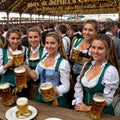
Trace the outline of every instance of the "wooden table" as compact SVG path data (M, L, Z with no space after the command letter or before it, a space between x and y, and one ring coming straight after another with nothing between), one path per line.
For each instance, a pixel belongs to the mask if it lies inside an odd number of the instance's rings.
M61 118L63 120L91 120L88 113L84 112L79 112L69 109L57 107L52 106L44 104L43 104L39 102L31 101L30 99L29 104L33 106L37 109L38 113L36 117L32 120L45 120L47 118L54 117ZM0 102L0 120L6 120L5 116L5 112L11 107L7 107L3 106ZM102 115L101 119L99 120L120 120L120 117L116 117L108 115Z

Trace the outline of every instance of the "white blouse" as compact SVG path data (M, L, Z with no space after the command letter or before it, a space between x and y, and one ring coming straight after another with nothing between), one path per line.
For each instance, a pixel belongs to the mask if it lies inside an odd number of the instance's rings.
M118 87L119 83L119 75L117 70L114 66L110 65L106 70L101 84L106 87L104 88L103 93L105 97L106 101L108 105L112 103L114 95L115 92ZM80 83L80 76L78 76L76 86L75 84L74 90L75 88L75 92L74 96L75 98L72 102L73 105L83 102L83 89L81 84ZM85 73L81 80L82 83L85 87L92 88L97 85L99 78L102 72L101 70L101 73L99 75L92 79L93 80L88 81L86 77L87 72L89 71L92 66L85 72ZM104 67L107 62L106 62L104 63L103 63L101 67L102 67L102 71ZM93 66L95 63L95 61L93 61L92 64Z
M60 80L61 84L58 86L56 86L58 93L59 96L61 96L65 93L69 91L70 85L69 79L70 73L70 66L67 60L65 59L63 59L60 64L59 67L59 69L58 69L60 72ZM44 68L45 68L42 64L41 62L45 60L45 59L50 55L46 56L46 58L45 58L40 62L39 63L36 68L36 70L35 70L38 75L39 75L38 70L40 65L41 66ZM55 67L57 60L60 56L60 54L58 54L55 58L55 63L53 67L49 67L48 69L52 69L55 70Z
M39 59L39 56L35 58L29 58L28 57L28 53L27 55L28 51L28 48L26 51L26 60L25 60L28 65L29 63L29 59L31 60L35 60ZM33 54L39 51L40 45L40 44L36 47L35 51L31 46L30 50L30 54ZM45 48L44 47L43 49L42 58L47 52Z
M7 71L3 69L3 51L1 47L0 49L0 74L3 74ZM14 52L12 50L9 46L7 52L8 54L8 50L12 53ZM9 60L14 58L12 58L12 57L7 54ZM23 45L22 48L23 53L24 53L25 47ZM16 50L17 50L17 49L16 48Z

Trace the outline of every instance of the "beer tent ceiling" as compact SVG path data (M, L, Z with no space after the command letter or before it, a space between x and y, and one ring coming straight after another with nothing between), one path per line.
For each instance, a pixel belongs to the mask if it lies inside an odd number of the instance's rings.
M34 14L45 15L51 15L56 16L54 15L61 16L67 14L91 14L108 13L118 13L119 8L118 7L118 1L120 0L0 0L0 11L3 12L3 11L8 13L11 12L17 12L21 14L24 13Z

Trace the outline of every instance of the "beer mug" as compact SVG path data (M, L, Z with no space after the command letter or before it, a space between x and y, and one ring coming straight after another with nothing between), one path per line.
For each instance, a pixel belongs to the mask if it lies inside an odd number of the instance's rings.
M16 102L17 107L18 111L19 114L23 115L27 113L28 113L29 109L28 111L28 99L25 97L21 97L17 99Z
M14 100L12 96L11 89L9 83L2 83L4 84L0 84L0 92L1 100L3 104L3 105L8 106L13 104L14 102Z
M95 93L93 97L93 101L92 106L90 112L90 117L95 120L99 119L101 116L102 111L105 104L105 99L102 93Z
M44 101L48 102L46 101L51 101L56 99L55 96L54 87L53 89L53 84L51 82L47 82L40 85L40 87L41 93L44 100Z
M16 50L18 51L14 51L13 54L13 59L14 67L16 67L22 65L23 65L24 61L23 56L23 54L21 50Z
M80 52L78 49L74 48L73 48L71 56L71 60L72 62L76 62L76 60Z
M26 83L27 81L26 75L26 71L25 67L20 66L20 67L15 68L14 70L16 81L16 86L23 87L25 87L26 89L27 85Z
M23 66L21 66L14 69L14 70L16 82L16 87L13 89L12 94L15 94L22 91L23 88L27 88L27 83L26 70Z

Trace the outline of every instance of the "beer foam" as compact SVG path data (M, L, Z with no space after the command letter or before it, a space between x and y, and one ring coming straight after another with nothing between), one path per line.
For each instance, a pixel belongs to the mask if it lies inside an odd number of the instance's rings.
M97 102L104 102L105 100L105 98L100 96L95 96L97 97L93 97L93 100Z
M22 98L18 98L16 102L18 104L16 105L22 106L28 103L28 99L24 97L20 97Z
M27 70L23 67L18 67L14 69L14 72L17 73L22 73L26 71Z
M18 51L14 51L13 54L14 55L22 54L22 51L20 50L16 50Z
M0 84L0 89L5 89L9 87L9 84L7 83L5 84Z
M46 82L48 83L44 83L40 85L40 89L42 90L46 90L52 88L53 86L51 82Z

